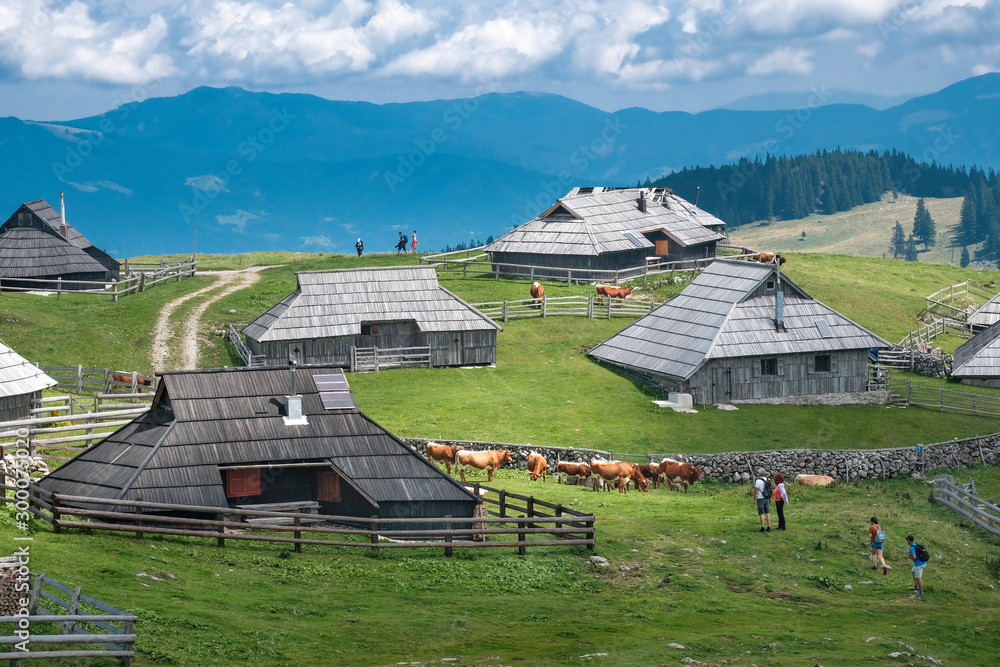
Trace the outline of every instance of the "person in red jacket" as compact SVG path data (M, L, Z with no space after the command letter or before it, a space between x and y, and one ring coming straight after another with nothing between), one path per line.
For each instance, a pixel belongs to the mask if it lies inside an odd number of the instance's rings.
M871 554L871 569L876 571L880 563L885 576L892 567L886 564L883 556L884 540L884 532L876 517L871 517L869 531L869 535Z

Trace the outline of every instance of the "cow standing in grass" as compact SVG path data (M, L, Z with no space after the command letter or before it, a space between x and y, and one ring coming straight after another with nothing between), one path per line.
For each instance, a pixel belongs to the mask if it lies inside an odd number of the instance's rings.
M530 293L533 300L534 298L534 304L538 309L542 308L544 294L545 290L543 285L536 281L530 287Z
M529 472L530 480L535 482L540 476L544 484L546 481L546 477L548 464L545 458L535 452L530 452L527 461L527 467Z
M615 299L619 300L619 308L626 298L630 295L634 288L630 286L619 287L603 285L596 286L597 297L603 297L607 299Z
M493 474L495 470L500 468L504 463L513 463L509 450L489 450L487 451L462 451L458 452L457 464L458 464L461 481L466 481L465 472L466 467L473 467L479 469L486 469L489 483L493 481Z

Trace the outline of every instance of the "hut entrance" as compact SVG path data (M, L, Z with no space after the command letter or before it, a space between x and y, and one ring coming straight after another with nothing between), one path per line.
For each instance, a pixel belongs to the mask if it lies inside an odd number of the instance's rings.
M720 403L730 403L732 395L732 370L729 368L715 368L712 388L712 402L717 404Z

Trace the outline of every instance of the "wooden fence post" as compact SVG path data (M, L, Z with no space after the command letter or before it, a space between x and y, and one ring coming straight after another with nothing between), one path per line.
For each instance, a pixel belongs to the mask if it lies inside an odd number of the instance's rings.
M296 530L293 534L296 541L294 547L295 553L301 553L302 547L300 540L302 534L300 530ZM296 516L293 520L293 525L298 529L301 525L301 521L300 517Z
M144 509L139 505L136 509L136 513L140 518ZM136 530L136 539L143 539L143 532L140 530ZM135 522L136 528L141 528L142 524L141 518ZM137 501L142 501L142 495L137 496Z
M225 548L225 526L223 525L218 527L219 536L217 539L217 548ZM216 515L218 521L225 521L225 516L221 513Z
M545 294L543 292L542 299L542 311L541 315L544 319L545 318L547 314L547 298Z
M123 634L128 635L134 634L134 621L130 619L126 619L123 624ZM134 652L134 643L130 641L128 642L123 642L122 645L125 650ZM126 656L122 658L124 667L131 667L132 663L132 656Z
M503 303L503 322L506 323L508 322L508 301L505 299Z
M587 318L594 318L594 294L590 294L588 297L588 305Z
M572 270L568 270L567 275L567 286L571 286L572 282Z
M82 586L78 586L72 591L69 609L67 611L67 615L74 616L78 614L79 610L80 594L81 594ZM75 623L71 621L69 621L62 624L63 628L61 633L65 634L73 634Z
M518 533L518 555L522 556L526 556L526 535L523 531L524 527L524 523L518 523L521 529ZM523 519L525 515L520 515L519 518Z
M534 496L529 496L527 500L527 505L526 509L528 518L532 518L535 516L534 509ZM537 526L531 522L528 526L530 528L534 528Z
M564 508L562 504L557 504L556 510L556 517L562 517ZM563 524L560 522L556 522L556 529L562 528Z
M61 300L62 284L62 277L60 276L57 280L57 300Z
M82 394L82 365L78 365L76 372L76 394Z
M113 296L112 297L114 302L118 302L118 282L117 280L113 280L112 285L113 292Z
M587 547L589 551L594 551L594 545L596 541L596 536L594 533L590 533L589 543L588 543ZM593 520L585 522L586 528L593 529L594 524Z
M502 489L498 492L499 500L499 509L498 513L501 518L506 518L506 489Z
M373 519L371 522L371 531L370 540L372 547L373 554L378 552L378 532L376 522L377 521Z

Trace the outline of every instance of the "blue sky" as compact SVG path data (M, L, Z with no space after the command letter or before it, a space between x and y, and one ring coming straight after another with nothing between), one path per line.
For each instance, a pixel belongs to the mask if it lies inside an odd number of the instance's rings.
M376 0L274 2L233 0L191 0L184 2L77 0L57 2L6 0L0 6L0 115L53 121L95 114L124 103L178 94L200 85L236 85L253 90L312 93L326 98L386 102L468 97L486 92L537 91L561 94L609 111L636 105L656 110L697 111L719 107L739 98L773 92L801 94L803 106L810 90L849 91L888 96L924 94L971 76L1000 70L1000 2L983 0L688 0L590 0L475 2Z

